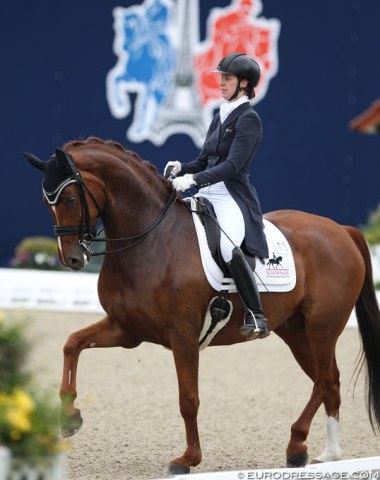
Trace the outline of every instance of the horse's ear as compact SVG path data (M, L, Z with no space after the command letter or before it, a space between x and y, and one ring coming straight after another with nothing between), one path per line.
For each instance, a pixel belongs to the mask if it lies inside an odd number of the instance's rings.
M63 171L68 171L66 172L70 174L72 173L72 169L67 155L64 151L60 149L56 149L55 152L55 156L57 160L60 167Z
M40 170L44 171L46 167L46 162L43 161L34 155L28 152L22 152L24 156L28 161L31 165Z

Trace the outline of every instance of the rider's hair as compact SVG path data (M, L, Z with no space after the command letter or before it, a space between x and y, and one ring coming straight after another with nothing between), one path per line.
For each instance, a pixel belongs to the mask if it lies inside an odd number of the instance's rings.
M243 90L250 100L251 99L255 97L255 92L253 84L250 80L247 79L248 83L246 87L241 87L241 90ZM241 80L243 79L242 77Z

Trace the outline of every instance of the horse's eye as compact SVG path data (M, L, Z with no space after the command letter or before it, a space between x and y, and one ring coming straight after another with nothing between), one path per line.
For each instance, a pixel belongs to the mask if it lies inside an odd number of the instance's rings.
M76 198L75 196L71 196L66 199L66 203L69 205L71 205L75 203Z

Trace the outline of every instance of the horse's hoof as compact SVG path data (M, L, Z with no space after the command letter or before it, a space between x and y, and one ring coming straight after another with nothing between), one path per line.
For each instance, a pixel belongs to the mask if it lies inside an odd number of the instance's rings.
M307 451L302 454L293 456L287 458L287 467L290 468L297 468L306 466L308 462L308 455Z
M64 418L62 422L61 433L63 438L66 438L71 436L78 432L81 427L83 423L83 420L81 416L80 412L76 413L70 417L66 418Z
M167 475L176 475L189 474L190 472L190 468L184 465L171 463L166 467L164 474Z

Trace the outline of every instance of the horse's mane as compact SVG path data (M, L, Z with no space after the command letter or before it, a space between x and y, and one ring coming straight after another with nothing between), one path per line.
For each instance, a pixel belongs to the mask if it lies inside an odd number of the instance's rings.
M135 152L127 149L120 143L111 139L105 140L95 136L91 136L85 139L79 139L71 140L64 144L63 149L74 147L72 148L79 147L85 145L100 145L109 146L122 152L128 155L119 158L126 163L131 156L136 160L149 168L158 175L158 171L155 165L148 161L143 159Z
M71 147L75 148L80 147L86 145L98 145L109 146L116 149L120 150L120 151L128 154L128 156L132 155L136 160L143 161L139 155L135 152L128 150L120 143L110 139L106 140L93 136L91 136L85 139L77 139L71 140L64 144L63 149L65 150ZM124 156L121 160L127 161Z
M136 161L146 168L152 174L159 178L166 184L167 184L168 190L171 190L170 184L159 174L156 166L150 162L141 158L135 151L128 150L120 143L111 139L105 140L95 136L90 136L85 139L77 139L71 140L65 143L63 147L64 150L72 148L76 149L75 148L87 145L97 145L110 147L119 151L126 154L118 157L122 162L128 163L128 161L132 159Z

